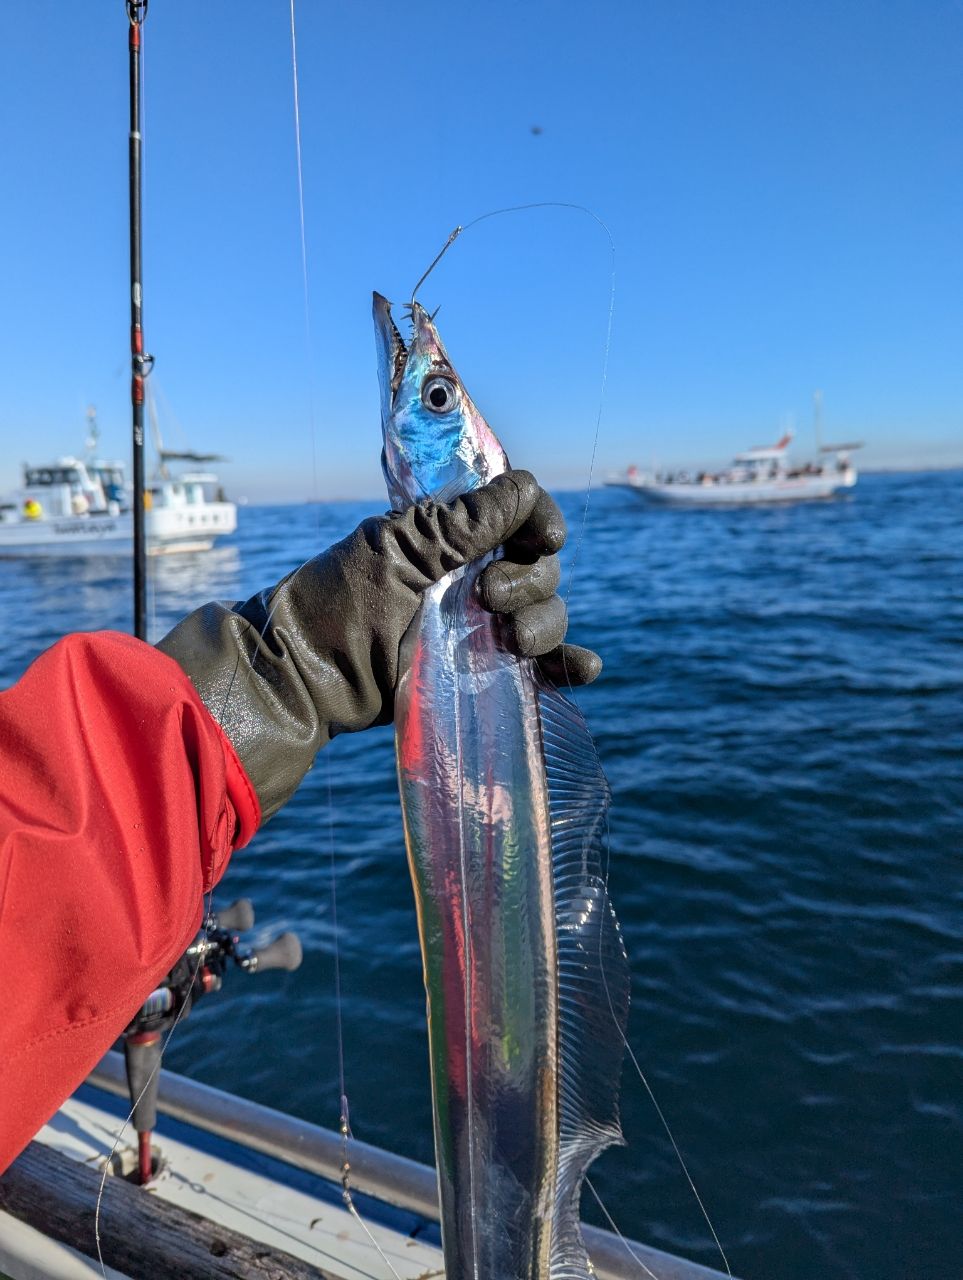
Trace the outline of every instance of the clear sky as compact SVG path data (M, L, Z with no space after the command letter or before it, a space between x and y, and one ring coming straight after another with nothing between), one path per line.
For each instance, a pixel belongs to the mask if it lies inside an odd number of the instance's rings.
M736 450L775 439L788 419L797 423L797 457L812 447L811 392L824 390L826 436L866 439L863 466L963 464L963 5L949 0L697 0L486 3L297 0L311 343L306 350L298 218L288 0L152 0L145 28L145 324L168 443L229 453L228 489L253 501L381 495L379 413L370 309L372 287L402 301L455 224L502 206L554 199L587 205L609 224L617 246L617 304L598 465L722 463ZM0 329L0 492L17 485L20 463L82 448L85 406L97 405L105 453L128 454L127 62L124 0L9 0L0 9L0 110L4 123ZM591 452L608 304L609 246L594 221L564 209L494 218L465 233L422 291L468 388L519 464L561 488L585 485Z

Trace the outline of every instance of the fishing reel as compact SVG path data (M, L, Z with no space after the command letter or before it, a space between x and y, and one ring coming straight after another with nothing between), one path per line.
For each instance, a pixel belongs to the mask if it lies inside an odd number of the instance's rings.
M156 1166L151 1149L151 1136L156 1124L159 1074L165 1038L176 1022L187 1016L200 997L220 990L230 963L249 974L262 973L272 969L297 970L304 954L296 933L285 932L260 949L243 945L239 935L253 927L255 918L251 900L240 899L221 911L209 913L190 947L140 1008L123 1033L128 1087L132 1106L132 1121L138 1136L138 1166L135 1178L142 1186L156 1173Z

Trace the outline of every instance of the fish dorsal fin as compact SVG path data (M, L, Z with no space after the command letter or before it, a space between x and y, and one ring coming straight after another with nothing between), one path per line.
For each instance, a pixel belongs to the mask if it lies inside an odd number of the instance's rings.
M622 1142L618 1101L630 992L628 963L620 928L607 893L602 865L610 792L581 711L550 684L539 681L539 704L544 756L549 795L558 956L560 1153L553 1222L550 1280L590 1280L594 1275L581 1235L579 1207L582 1183L590 1162L608 1145Z

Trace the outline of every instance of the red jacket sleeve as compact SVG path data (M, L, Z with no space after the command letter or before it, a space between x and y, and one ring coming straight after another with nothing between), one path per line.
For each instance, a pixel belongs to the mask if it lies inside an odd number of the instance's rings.
M203 894L221 878L233 849L247 842L261 820L256 796L231 747L178 664L152 647L120 633L70 635L38 658L15 686L0 694L0 1170L4 1169L101 1057L152 990L190 944L202 918Z

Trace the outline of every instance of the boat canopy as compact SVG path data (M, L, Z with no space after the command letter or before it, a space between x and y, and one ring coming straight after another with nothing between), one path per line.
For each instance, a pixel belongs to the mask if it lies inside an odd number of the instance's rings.
M225 462L230 460L226 456L210 453L201 453L193 451L176 451L160 448L158 452L161 461L184 461L198 463Z
M788 432L773 446L757 446L735 456L734 461L738 463L778 460L782 457L792 439L792 432Z

